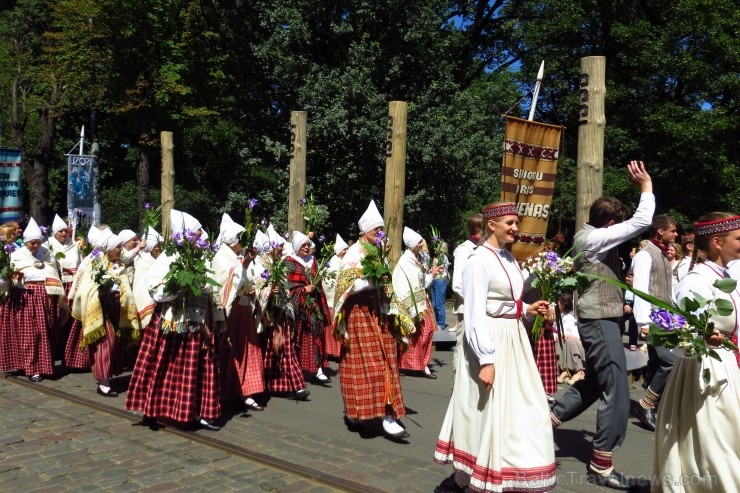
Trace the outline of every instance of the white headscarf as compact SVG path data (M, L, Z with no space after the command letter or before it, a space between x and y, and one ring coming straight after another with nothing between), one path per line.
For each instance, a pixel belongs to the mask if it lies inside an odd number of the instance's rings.
M382 216L379 212L374 200L371 201L367 209L358 222L358 225L361 233L365 233L375 228L384 226L384 220Z
M267 229L267 236L271 244L282 245L286 243L286 241L281 235L277 233L272 224L270 224Z
M404 227L403 235L403 239L404 243L407 248L412 249L418 245L423 239L422 236L413 230L407 227Z
M123 243L120 236L113 234L109 234L106 239L103 248L105 252L108 252L119 246Z
M297 254L298 250L310 239L306 235L299 231L294 231L293 234L292 245L293 251Z
M347 243L343 240L339 234L337 234L336 237L334 247L334 251L336 255L339 255L344 249L348 248L348 247Z
M68 228L68 226L66 222L57 214L56 213L52 224L52 234L55 234L61 230L64 229Z
M23 243L35 240L43 241L43 235L41 230L36 221L31 217L23 233Z
M224 214L225 218L223 218L220 228L220 233L221 241L227 245L231 246L235 245L238 241L239 234L246 230L245 228L235 222L226 214ZM225 219L228 218L228 221Z
M184 233L187 231L196 231L203 228L200 222L190 214L172 209L170 213L170 228L173 234L178 233Z
M265 253L271 250L270 242L266 234L260 230L257 230L253 243L253 247L257 250L258 253Z
M147 231L143 238L146 242L145 250L150 253L154 247L158 244L162 242L164 239L155 229L150 226L149 225Z
M132 230L128 229L124 229L119 232L118 235L121 241L121 243L125 243L130 240L136 237L138 235Z

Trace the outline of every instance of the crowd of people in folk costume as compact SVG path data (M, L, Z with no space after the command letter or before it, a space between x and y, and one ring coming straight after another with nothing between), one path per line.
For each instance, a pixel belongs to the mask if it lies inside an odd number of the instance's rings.
M358 221L359 237L347 243L337 234L332 259L319 266L311 236L295 230L286 240L271 227L257 231L251 245L243 246L245 228L224 213L209 268L214 281L198 295L176 289L167 281L179 253L164 249L165 239L151 227L141 236L128 229L116 234L105 226L91 227L86 239L94 250L83 258L67 223L56 215L49 238L32 218L23 231L14 222L0 226L10 276L0 279L0 371L22 371L35 383L54 373L55 358L60 355L66 368L90 369L101 396L118 397L112 377L131 370L124 408L142 412L142 424L155 429L165 420L218 431L222 404L238 397L250 411L264 411L266 394L304 400L310 395L306 383L329 384L328 359L337 361L346 428L357 431L378 420L387 439L402 442L410 435L400 420L406 413L399 373L437 378L429 366L433 333L447 324L430 287L446 289L449 262L442 247L430 258L423 236L406 226L403 233L404 251L392 271L388 267L384 220L373 201ZM647 231L649 242L634 258L626 274L639 289L669 302L700 294L705 299L723 299L735 306L732 314L714 318L715 330L705 343L717 347L726 338L738 341L740 293L717 291L713 283L740 270L740 215L708 213L694 224L689 265L672 264L667 252L677 236L675 220L655 212L652 180L640 161L628 164L629 177L643 192L634 215L618 198L602 197L591 206L588 220L572 239L576 270L596 277L576 298L564 294L557 300L564 325L560 356L541 358L538 353L556 351L553 336L534 342L526 327L537 315L550 316L553 303L533 297L527 276L509 250L518 233L518 210L513 203L492 203L468 220L469 238L454 249L452 271L456 338L452 393L434 453L435 462L453 465L454 471L435 491L549 491L558 483L553 430L598 402L592 456L585 475L590 483L620 490L640 488L645 484L614 470L612 454L625 440L631 405L621 324L630 320L645 333L651 304L631 297L610 280L624 279L625 267L616 248ZM650 345L645 393L633 410L644 426L656 432L653 491L740 491L740 436L736 424L740 415L740 356L718 347L719 358L701 360ZM174 209L169 217L173 235L208 244L198 219ZM570 383L570 387L556 399L557 383ZM631 327L627 352L638 346ZM282 268L285 282L276 282L276 272Z

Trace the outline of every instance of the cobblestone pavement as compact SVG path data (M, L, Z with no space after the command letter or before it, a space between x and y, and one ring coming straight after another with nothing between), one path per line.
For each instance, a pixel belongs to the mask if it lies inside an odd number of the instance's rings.
M383 438L379 426L354 434L342 423L342 405L335 361L326 372L335 380L328 386L308 384L312 396L304 402L274 397L263 401L265 412L245 412L243 406L225 407L220 432L182 432L170 426L155 432L135 424L140 415L123 410L124 394L115 399L98 396L90 373L60 373L55 377L33 385L24 378L0 380L0 492L51 491L202 491L339 491L429 493L451 472L451 467L432 463L433 448L449 401L452 379L450 368L452 353L448 350L434 350L430 366L439 378L435 380L406 375L401 380L408 415L402 421L411 435L406 443L394 443ZM554 432L558 473L557 493L610 492L587 483L584 468L590 457L596 410L595 405ZM654 435L640 427L636 419L631 419L625 443L615 454L615 465L625 474L647 477L651 470ZM125 393L129 374L113 380L114 389ZM636 401L643 392L638 382L631 385L631 398ZM55 392L65 392L80 402L76 403L55 396ZM568 389L564 384L558 394Z
M310 492L319 493L341 491L312 480L252 461L171 433L155 432L137 425L131 420L105 413L0 378L0 491L17 493L28 492L51 492L96 491L137 492L220 491Z

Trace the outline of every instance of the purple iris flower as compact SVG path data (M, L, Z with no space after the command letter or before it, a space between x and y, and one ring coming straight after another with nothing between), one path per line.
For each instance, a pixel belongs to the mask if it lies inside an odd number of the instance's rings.
M272 249L276 249L280 247L282 245L274 241L272 241L271 240L270 245Z
M251 198L248 203L248 208L250 211L254 209L254 208L258 203L258 199L254 198Z
M189 229L185 232L185 236L188 241L192 243L195 243L196 239L196 231L194 231Z
M182 233L178 232L172 235L171 238L175 243L178 246L182 246L184 243L184 239Z
M152 204L149 202L145 202L144 206L145 210L150 210L152 208Z
M44 235L47 235L49 230L48 227L41 225L39 227L41 231Z
M96 248L92 250L91 255L93 258L97 258L101 256L101 250L98 248Z
M270 276L268 271L266 270L262 272L260 276L261 276L262 279L268 280Z
M4 251L9 254L13 252L17 249L16 245L12 243L9 243L4 246Z
M376 245L381 246L383 242L386 238L386 234L382 231L378 231L375 236L375 241Z
M325 262L324 266L325 268L329 268L330 267L330 263L329 262Z
M304 197L305 198L300 199L298 203L303 206L307 204L308 200Z
M650 314L650 320L665 331L669 331L682 328L685 326L686 322L685 318L680 315L673 314L669 311L663 308L656 310L652 310Z
M319 239L320 242L325 242L326 238L324 235L320 235L318 239Z
M207 249L210 247L210 243L208 239L206 238L198 238L195 243L198 248L203 249Z

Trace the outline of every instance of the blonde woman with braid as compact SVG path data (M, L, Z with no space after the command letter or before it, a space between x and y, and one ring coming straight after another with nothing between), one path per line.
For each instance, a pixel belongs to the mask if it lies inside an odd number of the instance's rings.
M708 300L718 298L731 302L735 310L728 316L712 316L715 327L714 334L706 339L707 344L715 347L719 360L708 357L699 362L694 358L679 355L667 383L657 417L654 469L657 479L653 487L653 493L740 491L740 435L737 425L740 420L740 371L737 351L731 351L718 347L724 338L731 338L737 344L738 327L740 319L740 293L737 289L728 294L714 288L714 282L728 277L727 264L740 257L740 216L715 212L704 216L694 223L695 245L690 271L680 282L677 288L676 302L699 295ZM697 249L703 251L704 261L697 261ZM709 382L704 381L703 374L707 368L710 372Z

